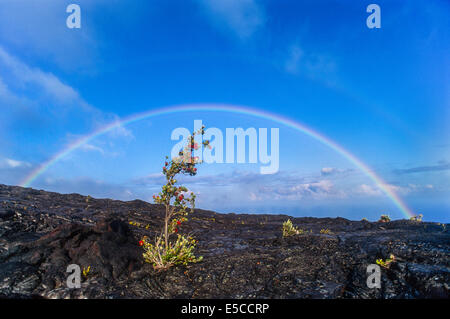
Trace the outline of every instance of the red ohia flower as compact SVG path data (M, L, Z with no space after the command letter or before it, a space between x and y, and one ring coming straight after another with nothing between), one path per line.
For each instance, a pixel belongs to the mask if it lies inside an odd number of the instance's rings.
M181 195L178 197L179 201L182 201L184 197L185 196Z
M182 224L181 223L178 219L177 224L178 225Z
M174 232L177 233L178 231L177 227L176 229L175 227Z
M140 241L139 242L139 246L143 246L144 245L144 241L142 240Z

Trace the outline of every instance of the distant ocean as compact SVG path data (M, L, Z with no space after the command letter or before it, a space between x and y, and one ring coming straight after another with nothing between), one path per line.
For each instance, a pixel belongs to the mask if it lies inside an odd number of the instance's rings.
M315 217L319 218L328 217L334 218L341 217L351 220L359 220L366 218L370 221L377 221L382 214L388 214L393 220L400 219L406 219L408 218L395 210L394 206L370 205L343 205L309 205L293 207L284 207L267 205L259 207L238 207L223 209L214 209L211 207L198 207L200 208L213 210L220 213L231 213L229 212L248 214L283 214L295 217ZM419 214L423 214L423 220L430 222L450 223L450 205L415 205L410 207ZM418 209L413 208L418 207Z

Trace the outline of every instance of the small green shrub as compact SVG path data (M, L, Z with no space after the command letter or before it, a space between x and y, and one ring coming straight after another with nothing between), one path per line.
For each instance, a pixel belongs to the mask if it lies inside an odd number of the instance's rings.
M417 222L422 222L423 214L418 214L420 215L413 216L409 219L412 221Z
M297 234L298 230L293 225L290 219L286 221L285 221L282 226L282 231L283 237L293 236L293 235Z
M395 257L392 253L390 256L391 257L385 260L387 261L383 261L383 259L377 259L375 263L383 267L384 268L389 269L391 263L395 261Z
M381 216L378 222L386 223L391 221L390 217L387 215L381 215Z
M91 268L91 266L87 266L89 267L83 267L82 273L85 278L87 278L90 272Z
M296 228L292 223L290 219L286 221L285 221L282 226L282 231L283 237L288 237L290 236L304 234L305 232L304 230Z
M186 237L178 234L176 241L170 241L167 250L162 236L157 237L154 244L149 243L145 236L141 244L144 248L145 252L143 255L145 261L153 264L155 269L166 268L177 265L186 265L189 263L194 263L199 262L204 258L201 256L196 258L193 252L196 246L197 241L190 236Z

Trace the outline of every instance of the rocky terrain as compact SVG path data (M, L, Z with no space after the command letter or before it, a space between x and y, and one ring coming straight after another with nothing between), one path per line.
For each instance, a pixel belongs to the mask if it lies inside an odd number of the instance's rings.
M0 185L0 297L7 298L449 298L450 270L450 240L449 225L401 220L385 223L349 220L341 218L291 218L295 226L305 230L305 234L282 238L281 225L289 216L275 215L220 214L197 209L180 231L192 234L200 241L195 254L204 257L202 262L158 272L142 260L142 248L137 244L143 235L152 235L162 224L163 208L159 206L136 200L128 202L106 199L96 199L75 194L65 195L26 188ZM368 289L366 283L366 267L378 258L387 259L392 253L397 258L388 269L382 268L382 289ZM68 289L66 268L70 264L78 264L81 268L91 266L88 276L82 276L81 289ZM129 223L139 223L140 227Z

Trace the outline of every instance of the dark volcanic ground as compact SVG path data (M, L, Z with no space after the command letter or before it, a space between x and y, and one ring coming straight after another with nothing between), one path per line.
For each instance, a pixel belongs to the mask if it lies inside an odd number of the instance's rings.
M137 243L144 234L154 235L144 228L129 225L130 221L148 225L150 230L158 230L162 222L163 210L161 206L139 201L124 202L115 200L90 198L76 194L64 195L31 189L0 185L0 296L14 298L42 297L47 298L449 298L450 270L449 255L450 242L449 225L402 220L386 223L351 221L341 218L291 218L294 224L309 233L287 238L282 238L281 225L290 217L283 215L251 215L221 214L198 209L183 226L181 232L191 232L200 241L195 255L205 257L202 262L158 272L154 271L151 265L143 263L142 249ZM398 258L389 269L382 269L382 289L369 289L366 285L366 267L378 258L387 259L391 253ZM92 266L80 289L71 289L66 287L66 269L69 264L77 264L83 267ZM330 229L330 234L320 234L321 229Z

